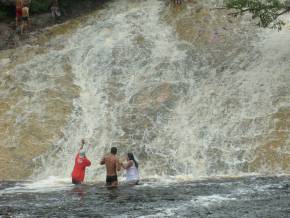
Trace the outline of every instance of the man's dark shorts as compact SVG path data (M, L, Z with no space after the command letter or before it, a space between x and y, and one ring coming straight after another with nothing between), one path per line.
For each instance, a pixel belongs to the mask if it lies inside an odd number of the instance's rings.
M108 186L113 185L111 184L118 181L117 176L117 175L113 176L107 176L106 179L106 185Z

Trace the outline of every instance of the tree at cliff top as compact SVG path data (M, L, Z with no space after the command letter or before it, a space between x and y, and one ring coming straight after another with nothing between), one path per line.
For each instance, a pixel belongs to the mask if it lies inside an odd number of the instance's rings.
M241 15L248 13L248 12L252 14L252 18L258 20L258 25L262 27L270 27L275 28L280 30L284 23L279 17L284 14L290 11L290 2L289 0L285 1L281 0L224 0L224 4L227 9L234 9L235 11L229 14L236 16Z

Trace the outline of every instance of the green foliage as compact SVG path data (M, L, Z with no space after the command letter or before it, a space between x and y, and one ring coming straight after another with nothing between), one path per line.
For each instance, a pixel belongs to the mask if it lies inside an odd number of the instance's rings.
M14 12L11 12L11 7L6 6L0 3L0 20L3 20L7 18L13 14L14 16ZM13 8L14 10L14 7Z
M0 20L1 20L7 17L7 13L4 9L3 11L0 7Z
M97 0L81 0L83 1L77 0L59 0L59 3L60 7L65 8L69 8L74 7L78 5L80 5L80 6L84 4L84 3L96 1Z
M279 29L285 24L282 20L278 19L278 17L287 12L290 11L289 5L286 1L276 0L225 0L225 7L228 9L234 9L238 11L230 14L235 15L241 15L247 12L249 12L252 14L252 18L258 20L258 25L262 27L270 27L274 28Z
M31 2L30 9L32 13L40 13L49 11L49 9L51 2L50 0L32 0Z

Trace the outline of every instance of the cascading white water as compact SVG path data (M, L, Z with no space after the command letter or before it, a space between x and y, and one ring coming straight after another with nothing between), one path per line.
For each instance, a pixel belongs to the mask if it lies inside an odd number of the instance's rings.
M290 153L289 139L290 83L289 69L290 41L288 36L290 32L286 27L281 33L272 30L262 31L258 37L247 22L241 22L232 29L226 29L218 36L228 41L216 43L215 34L202 48L188 41L180 39L172 25L165 18L164 12L168 9L167 1L150 0L144 1L128 1L110 2L106 8L93 15L78 28L67 38L57 38L63 49L54 50L33 59L25 64L38 76L52 73L56 68L59 73L63 63L59 63L60 58L70 65L74 78L74 82L80 89L80 96L74 100L74 110L67 125L63 131L64 135L51 152L45 156L39 177L46 177L50 175L69 177L74 163L74 158L82 138L87 139L93 146L88 149L87 155L93 164L87 173L87 180L103 179L104 170L98 163L104 153L109 151L110 146L116 145L122 157L127 151L133 151L140 161L142 177L158 175L189 175L195 178L220 175L237 176L246 173L289 173L290 168L284 165ZM203 28L187 24L186 28ZM40 71L45 68L45 73Z

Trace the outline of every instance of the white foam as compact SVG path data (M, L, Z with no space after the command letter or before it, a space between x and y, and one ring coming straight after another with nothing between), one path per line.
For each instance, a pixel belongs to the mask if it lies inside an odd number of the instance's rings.
M208 207L208 206L221 204L222 203L225 201L233 201L237 200L237 199L228 195L224 195L214 194L215 195L204 196L200 196L196 197L190 201L194 204L195 204Z
M33 182L28 182L16 184L16 186L2 190L1 189L0 194L15 193L35 192L40 193L50 192L54 191L65 190L69 189L74 186L73 185L70 178L62 178L51 176L46 179L41 180Z

